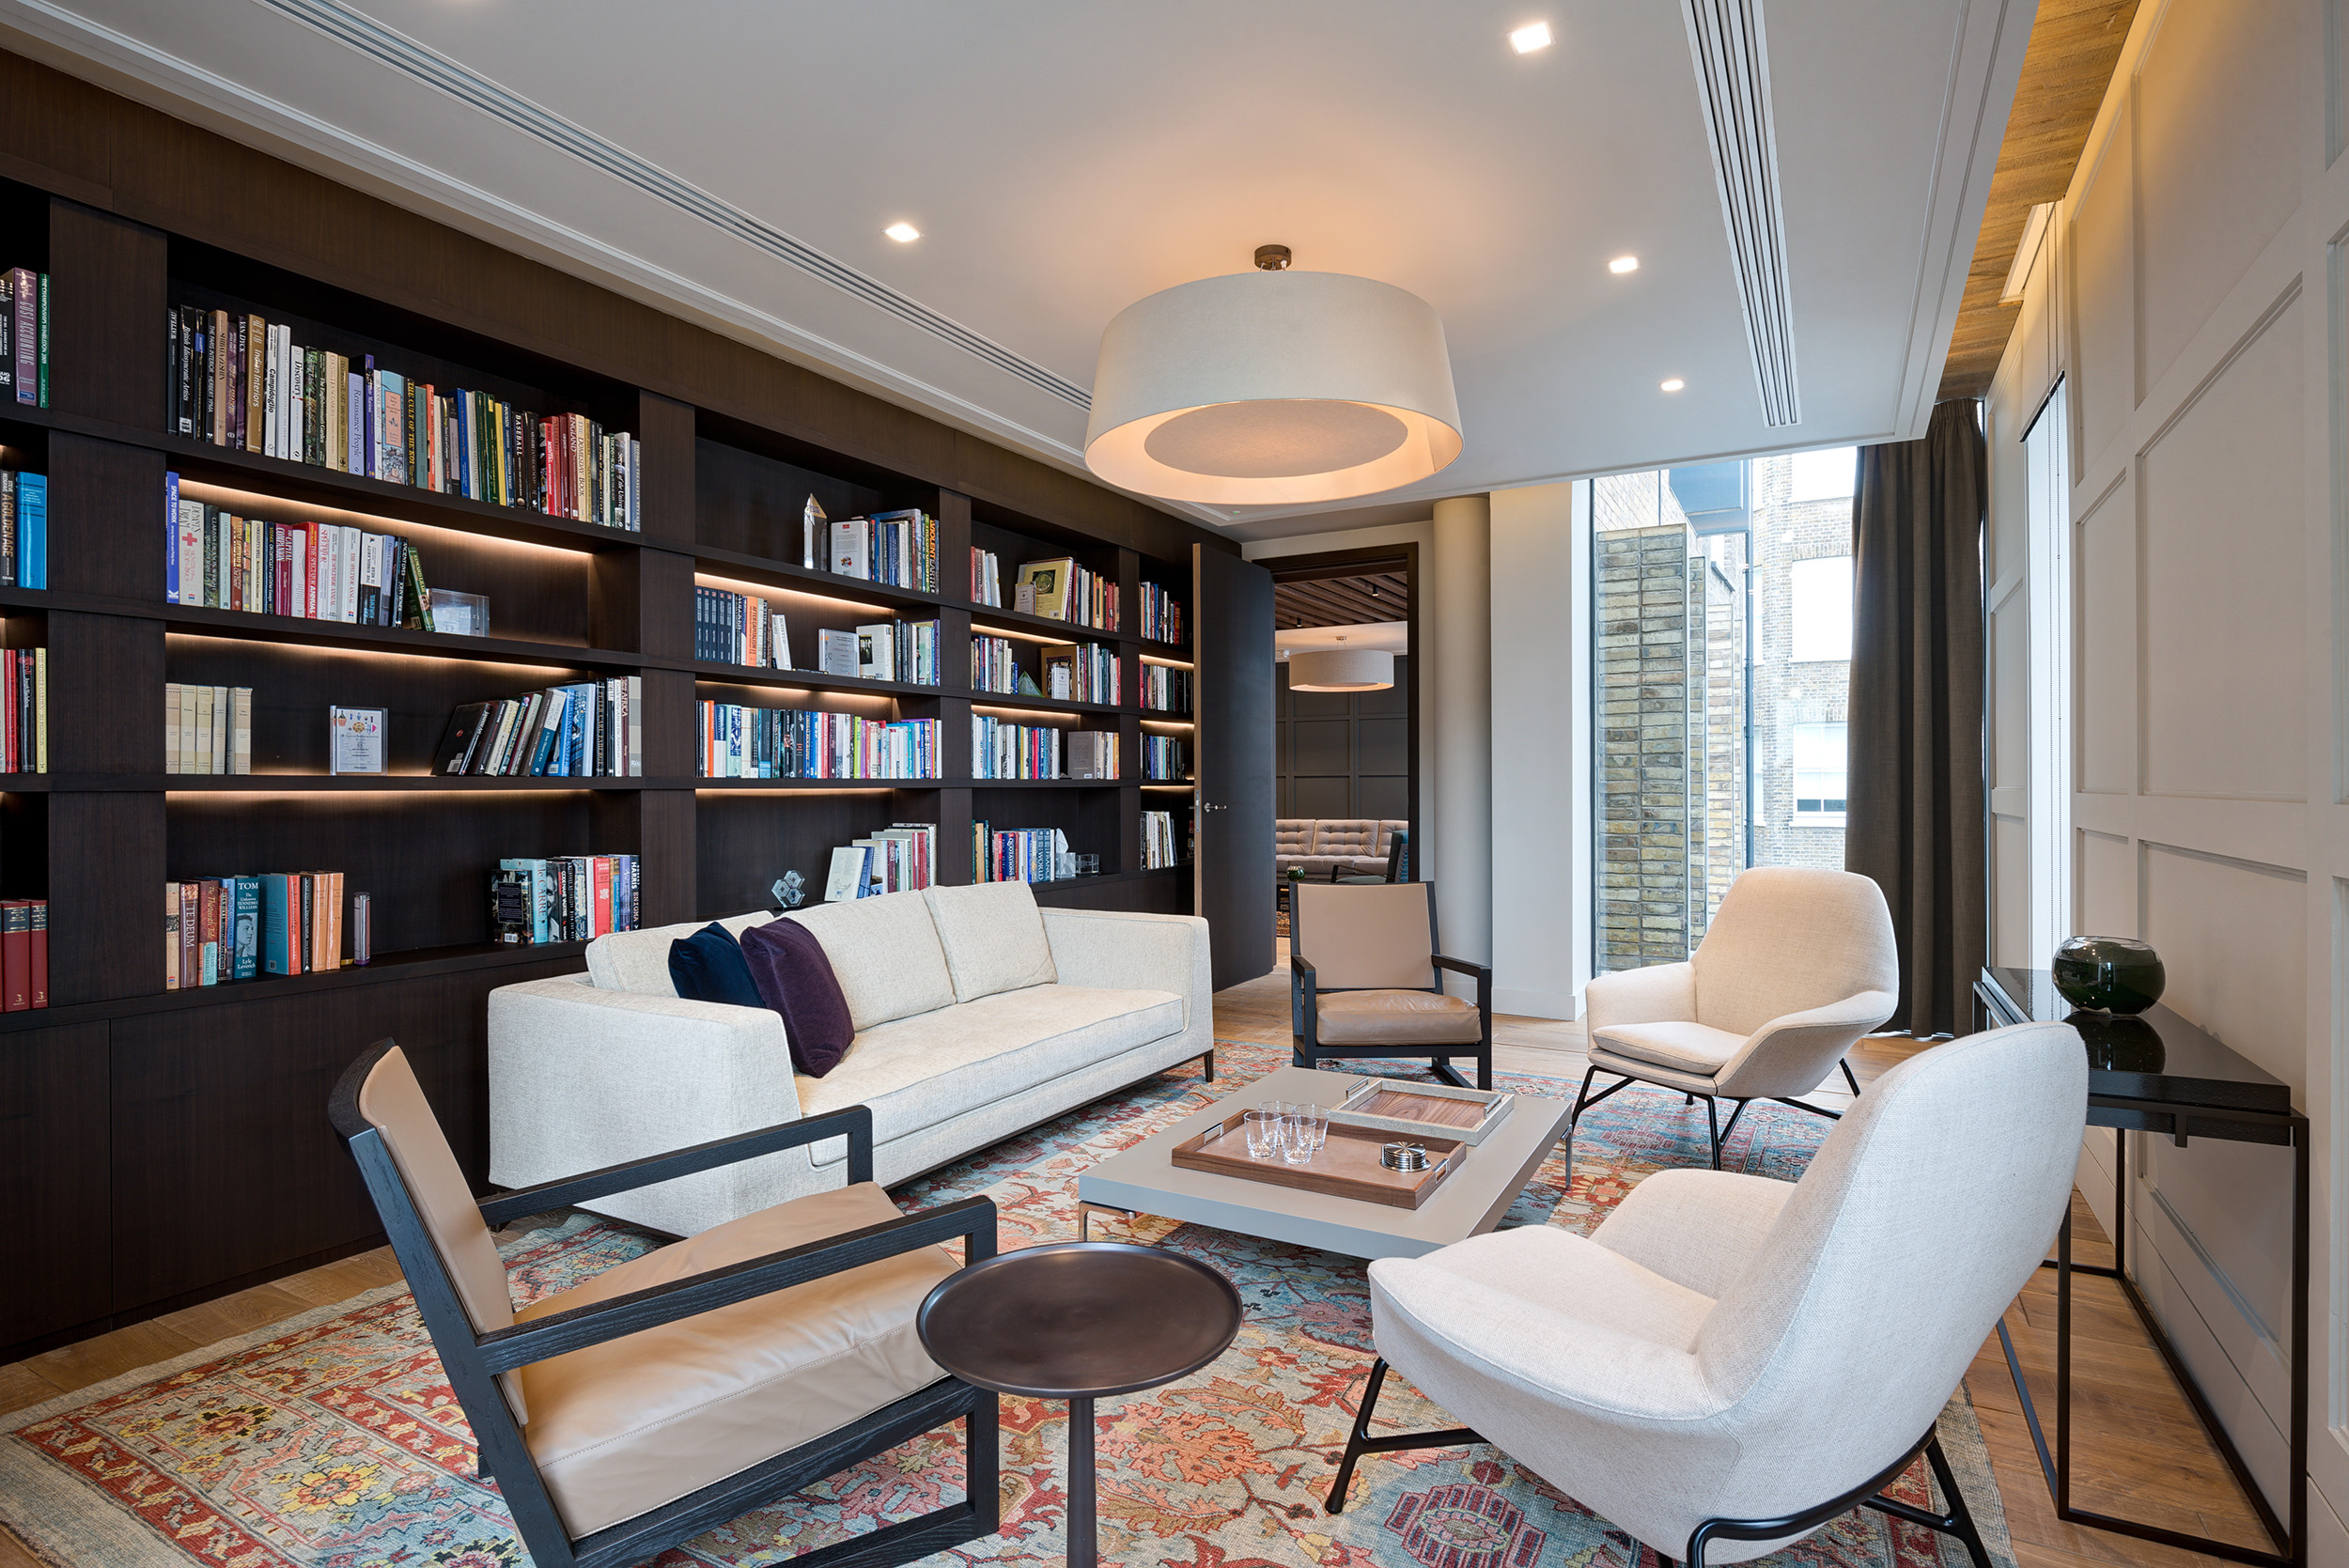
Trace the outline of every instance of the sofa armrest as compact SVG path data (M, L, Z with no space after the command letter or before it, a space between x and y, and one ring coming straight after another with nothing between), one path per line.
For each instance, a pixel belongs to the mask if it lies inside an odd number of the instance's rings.
M1611 1026L1696 1020L1696 1002L1693 967L1686 961L1615 971L1592 978L1585 986L1585 1030L1592 1034Z
M1211 1018L1212 986L1208 924L1204 919L1187 916L1047 908L1041 910L1059 984L1076 986L1168 991L1184 998L1186 1029L1206 1027Z
M798 1120L801 1113L782 1021L772 1011L601 989L582 973L497 987L488 998L490 1182L504 1188L530 1187ZM778 1181L782 1163L809 1164L810 1150L789 1150L735 1167L681 1178L595 1208L683 1235L732 1218L738 1200L718 1193Z

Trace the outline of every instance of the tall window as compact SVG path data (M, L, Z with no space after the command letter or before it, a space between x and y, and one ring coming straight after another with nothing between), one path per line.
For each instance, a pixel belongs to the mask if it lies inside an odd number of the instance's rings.
M1790 660L1798 662L1850 660L1852 638L1852 556L1843 555L1794 561L1790 568Z
M1794 805L1796 817L1843 817L1846 808L1847 727L1844 722L1814 722L1791 725L1791 749L1794 778Z
M1795 504L1848 497L1855 494L1857 449L1849 446L1791 455L1791 485L1789 500Z

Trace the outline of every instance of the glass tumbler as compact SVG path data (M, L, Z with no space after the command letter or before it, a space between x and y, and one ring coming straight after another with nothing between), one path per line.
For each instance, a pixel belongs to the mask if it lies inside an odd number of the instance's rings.
M1283 1118L1278 1114L1262 1110L1250 1110L1245 1113L1244 1126L1247 1150L1251 1159L1268 1160L1281 1155L1283 1143Z

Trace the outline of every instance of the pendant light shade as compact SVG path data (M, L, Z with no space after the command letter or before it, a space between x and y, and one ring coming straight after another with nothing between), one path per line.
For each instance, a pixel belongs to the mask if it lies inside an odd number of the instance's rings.
M1340 647L1321 649L1300 649L1292 653L1287 661L1290 690L1313 691L1357 691L1388 689L1393 685L1393 653L1378 649Z
M1460 422L1441 321L1423 300L1391 285L1346 274L1262 270L1190 282L1145 298L1114 317L1102 336L1086 441L1086 464L1105 482L1146 495L1225 505L1311 503L1362 495L1415 482L1446 467L1461 450Z

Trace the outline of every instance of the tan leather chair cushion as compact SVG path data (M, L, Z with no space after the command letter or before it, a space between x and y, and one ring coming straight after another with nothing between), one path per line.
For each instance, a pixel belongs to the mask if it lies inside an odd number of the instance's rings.
M1633 1025L1614 1025L1593 1033L1593 1043L1621 1057L1702 1077L1712 1077L1744 1046L1747 1036L1692 1022L1663 1022Z
M635 1516L838 1428L944 1376L919 1343L913 1316L929 1290L957 1268L951 1253L931 1247L521 1368L531 1416L525 1438L568 1529L577 1537ZM798 1200L741 1218L607 1270L582 1285L535 1303L517 1315L526 1322L897 1218L899 1211L879 1187L867 1183Z
M1482 1018L1476 1007L1463 999L1448 995L1410 990L1365 990L1319 995L1315 1040L1323 1045L1455 1045L1482 1043Z

